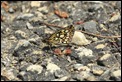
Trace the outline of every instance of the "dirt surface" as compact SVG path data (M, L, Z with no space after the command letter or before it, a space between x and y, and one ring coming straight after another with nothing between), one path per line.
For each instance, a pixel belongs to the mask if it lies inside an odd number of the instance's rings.
M121 1L103 1L105 2L99 1L7 1L1 1L1 81L121 81ZM64 39L60 41L65 44L65 39L62 38L63 36L61 32L59 38L57 30L61 30L63 28L57 28L57 26L62 27L66 27L71 25L74 25L75 32L73 35L65 30L64 32L68 32L64 36L64 37L69 34L72 39L71 43L68 47L61 44L57 46L51 46L56 39ZM48 40L53 33L57 33L53 39L54 41L49 44L44 41Z

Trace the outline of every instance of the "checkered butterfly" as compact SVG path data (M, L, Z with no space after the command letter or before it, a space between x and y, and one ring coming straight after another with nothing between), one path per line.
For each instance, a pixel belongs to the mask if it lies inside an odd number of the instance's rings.
M74 35L74 32L75 30L73 25L69 25L71 26L65 27L65 28L58 31L57 31L50 36L50 37L45 39L46 43L48 43L50 45L66 45L70 43L71 43L73 35Z

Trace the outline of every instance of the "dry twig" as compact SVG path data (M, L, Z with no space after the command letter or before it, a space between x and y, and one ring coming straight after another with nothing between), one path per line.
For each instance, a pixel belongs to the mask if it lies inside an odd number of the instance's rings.
M93 36L103 38L111 38L109 39L114 38L121 38L121 36L106 36L98 35L84 31L80 31L80 32ZM48 26L51 26L61 28L65 28L63 27L52 24L42 22L40 23L44 24Z

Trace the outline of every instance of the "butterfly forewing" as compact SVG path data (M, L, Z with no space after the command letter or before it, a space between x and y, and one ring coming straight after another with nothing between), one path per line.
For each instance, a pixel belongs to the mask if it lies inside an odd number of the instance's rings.
M53 34L46 40L48 43L48 44L53 45L58 45L69 44L71 41L74 34L74 32L75 30L73 25L69 25L71 26L66 27L63 29L58 31Z

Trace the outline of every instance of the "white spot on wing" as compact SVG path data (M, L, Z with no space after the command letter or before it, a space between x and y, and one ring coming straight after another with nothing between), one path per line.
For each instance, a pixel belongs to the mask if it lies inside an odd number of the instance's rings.
M64 36L65 35L60 35L60 38L63 38Z

